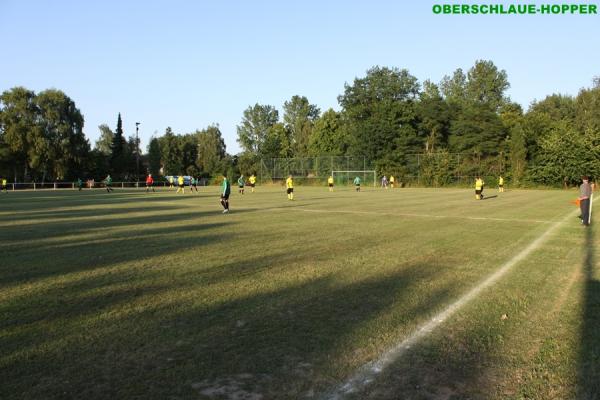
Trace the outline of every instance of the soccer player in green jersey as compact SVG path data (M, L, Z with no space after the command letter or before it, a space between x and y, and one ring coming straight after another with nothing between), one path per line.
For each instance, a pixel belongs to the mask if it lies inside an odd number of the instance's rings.
M356 176L353 182L354 183L356 192L360 192L361 186L361 181L360 177Z
M197 185L198 181L194 176L191 176L190 179L190 184L189 182L190 188L190 192L192 192L193 194L194 188L197 193L198 191Z
M112 184L112 179L109 173L105 179L104 181L107 192L109 192L113 191Z
M237 182L238 183L239 193L243 195L244 193L245 181L243 173L239 178Z
M231 188L230 189L230 184L226 176L224 174L223 177L223 181L221 191L220 200L221 204L224 208L223 213L228 213L229 211L229 199Z

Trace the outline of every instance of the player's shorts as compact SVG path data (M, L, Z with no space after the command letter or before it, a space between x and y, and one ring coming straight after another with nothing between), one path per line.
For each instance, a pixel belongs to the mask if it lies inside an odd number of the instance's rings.
M503 188L504 185L503 184L498 186L501 188Z
M287 194L289 194L293 193L293 188L287 188Z
M244 185L238 185L239 187L239 189L243 189L244 187Z
M335 185L333 183L329 183L328 185L329 187L333 187Z
M147 187L151 187L154 185L151 183L146 183L146 187L149 188Z
M250 185L253 189L255 187L255 183L251 183Z
M7 190L7 186L6 185L2 185L1 188L1 190Z
M362 185L359 184L355 184L355 187L359 187Z
M180 188L184 188L186 186L184 184L180 184L179 186Z
M475 192L478 196L479 195L482 193L482 189L476 189Z
M229 194L223 195L222 193L221 198L221 199L226 200L228 200L230 195Z

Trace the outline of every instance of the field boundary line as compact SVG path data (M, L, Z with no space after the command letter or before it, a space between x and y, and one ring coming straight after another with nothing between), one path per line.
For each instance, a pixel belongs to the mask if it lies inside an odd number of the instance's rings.
M478 296L486 289L493 285L517 264L525 259L545 242L552 234L573 217L579 210L570 211L562 220L555 223L547 229L531 243L509 260L505 262L494 272L462 296L426 322L420 325L408 336L383 353L379 358L360 367L355 374L331 391L325 394L324 399L339 400L371 383L379 373L396 361L407 351L459 310Z
M410 213L394 213L371 211L336 210L314 209L296 208L292 210L298 211L320 213L340 213L357 214L370 215L393 216L405 217L422 218L449 219L485 220L504 222L526 222L550 224L557 221L547 220L504 218L482 217L457 216L437 215ZM281 208L287 211L287 208Z

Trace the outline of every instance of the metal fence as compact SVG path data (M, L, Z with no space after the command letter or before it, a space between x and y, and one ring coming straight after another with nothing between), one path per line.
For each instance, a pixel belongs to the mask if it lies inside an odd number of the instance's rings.
M481 174L483 175L455 175L445 179L443 183L430 180L429 179L425 180L422 176L414 175L404 175L396 178L396 183L397 187L458 187L469 188L474 187L475 179L479 176L483 179L487 187L493 187L497 186L499 176L492 174ZM505 180L505 186L510 183L506 178Z
M479 175L495 179L506 172L506 161L505 156L501 154L493 157L483 157L477 154L451 153L442 151L422 154L408 154L400 155L394 160L385 160L375 163L362 156L332 156L293 158L272 158L259 160L258 177L260 182L279 181L292 174L295 179L308 183L319 184L330 175L332 171L368 171L375 170L379 180L383 175L393 175L406 185L438 187L448 185L461 185L470 184Z
M286 178L289 174L295 178L319 181L328 177L332 171L369 170L374 170L372 163L364 157L350 156L324 156L320 157L275 158L262 159L259 166L258 177L260 181L278 180Z

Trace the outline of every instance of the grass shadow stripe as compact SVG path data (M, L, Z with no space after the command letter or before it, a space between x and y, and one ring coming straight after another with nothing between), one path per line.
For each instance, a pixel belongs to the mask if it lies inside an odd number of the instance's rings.
M420 326L410 335L385 352L376 360L360 367L356 373L344 382L329 392L324 394L321 398L335 400L342 399L373 382L377 375L401 357L405 352L417 344L450 317L481 294L484 290L493 285L517 264L521 262L537 249L557 230L565 223L570 220L577 211L572 211L565 217L551 226L520 252L500 266L497 270L474 287L468 292L429 320Z

